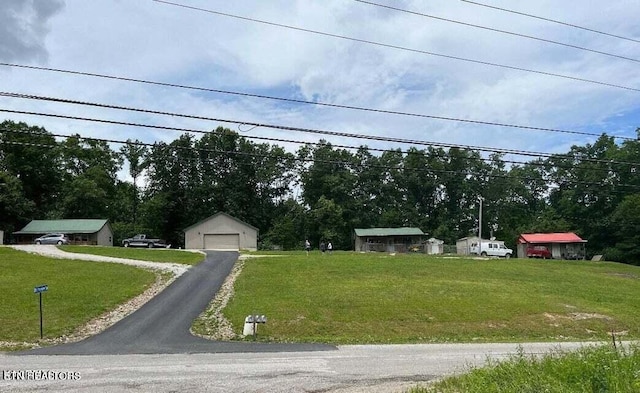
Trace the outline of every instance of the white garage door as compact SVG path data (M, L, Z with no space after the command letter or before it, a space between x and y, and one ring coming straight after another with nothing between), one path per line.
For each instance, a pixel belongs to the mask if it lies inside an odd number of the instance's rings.
M204 234L204 249L223 250L239 250L239 234Z

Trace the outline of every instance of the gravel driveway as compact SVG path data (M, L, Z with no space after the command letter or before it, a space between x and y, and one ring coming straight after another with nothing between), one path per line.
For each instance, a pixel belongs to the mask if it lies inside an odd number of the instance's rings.
M182 276L191 266L182 264L168 263L152 262L128 259L86 254L72 253L66 252L59 249L53 245L16 245L11 247L18 250L50 257L62 259L71 259L96 262L105 262L125 264L150 269L164 271L173 273L175 277Z

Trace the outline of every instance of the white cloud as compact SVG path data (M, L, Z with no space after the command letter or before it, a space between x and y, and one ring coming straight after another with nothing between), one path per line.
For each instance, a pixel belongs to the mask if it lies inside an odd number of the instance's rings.
M0 38L0 61L28 63L66 69L222 89L429 115L556 128L631 134L640 121L637 92L350 41L260 24L149 1L67 0L65 8L60 1L10 1L28 11L17 16L4 6L0 10L0 22L23 23L30 34ZM135 83L14 68L0 67L0 90L98 102L236 120L224 125L236 130L240 121L249 121L463 144L558 152L575 142L592 142L594 138L478 125L455 122L278 102ZM187 5L403 47L640 88L640 75L634 62L383 9L348 0L247 1L243 2L182 0ZM395 7L634 57L640 44L455 1L388 1ZM576 0L517 3L494 0L491 4L637 38L640 32L634 16L640 14L640 3L615 0L591 8ZM0 107L208 130L218 126L212 122L24 100L0 98ZM148 142L173 140L179 133L38 117L5 114L1 117L43 125L55 133L79 132L90 137L135 138ZM320 136L258 128L243 134L316 141ZM397 147L390 143L335 139L335 143Z

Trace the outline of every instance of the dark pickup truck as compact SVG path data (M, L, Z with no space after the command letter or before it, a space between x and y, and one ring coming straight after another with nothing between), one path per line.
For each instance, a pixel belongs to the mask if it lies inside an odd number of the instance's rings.
M143 234L139 234L130 238L124 239L121 244L125 247L135 247L158 248L170 248L170 246L163 240L155 238L150 238L146 236L148 235Z

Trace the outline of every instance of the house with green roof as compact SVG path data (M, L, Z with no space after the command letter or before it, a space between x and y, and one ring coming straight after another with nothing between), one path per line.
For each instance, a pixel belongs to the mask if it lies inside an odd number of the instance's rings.
M426 235L421 229L410 227L403 227L399 228L381 228L355 229L355 251L367 252L371 251L388 252L407 252L416 247L422 248L423 239Z
M107 219L61 219L59 220L33 220L22 229L13 233L18 244L33 244L34 240L43 235L51 233L61 233L67 235L71 244L78 245L90 245L113 246L113 232Z

